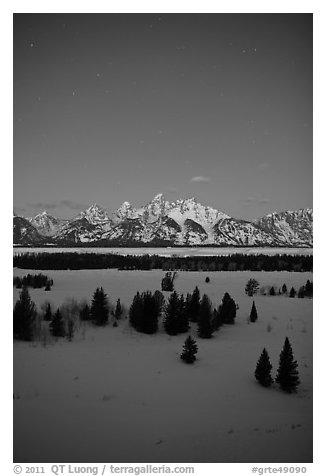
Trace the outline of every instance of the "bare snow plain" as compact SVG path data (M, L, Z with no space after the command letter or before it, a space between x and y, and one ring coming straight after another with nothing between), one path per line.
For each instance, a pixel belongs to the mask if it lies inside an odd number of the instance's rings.
M225 292L229 292L239 305L235 326L225 325L208 340L197 338L194 323L189 333L196 338L199 351L194 365L186 365L179 357L187 333L172 337L165 334L161 325L158 333L151 336L140 334L130 328L127 319L120 321L118 327L95 328L91 325L82 326L71 343L64 339L46 344L14 342L14 462L136 462L206 462L305 463L312 462L312 353L313 323L312 300L274 296L254 296L259 318L256 323L247 323L253 299L245 295L244 288L249 278L255 277L262 286L293 286L297 289L312 277L312 273L261 272L180 272L175 282L176 290L185 294L192 291L196 285L211 298L214 306L219 304ZM136 291L160 289L163 271L120 271L112 270L42 271L55 281L50 292L30 289L31 296L39 308L47 300L56 308L69 298L90 300L96 287L102 285L113 305L119 297L124 306L128 308ZM290 338L302 382L296 394L285 394L276 386L266 389L257 384L254 377L256 363L264 346L269 353L275 378L280 353L286 336ZM34 271L14 269L14 276L21 276ZM20 292L14 288L14 301ZM205 283L205 276L210 276L210 283Z

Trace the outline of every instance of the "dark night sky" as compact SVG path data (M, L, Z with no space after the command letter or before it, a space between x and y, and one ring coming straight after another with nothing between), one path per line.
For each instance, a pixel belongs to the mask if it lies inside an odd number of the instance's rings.
M272 211L312 207L312 14L14 14L14 208L21 215L30 216L46 209L59 217L71 217L94 202L106 208L115 209L126 199L137 207L151 200L160 191L170 200L195 196L201 203L211 205L233 216L251 219Z

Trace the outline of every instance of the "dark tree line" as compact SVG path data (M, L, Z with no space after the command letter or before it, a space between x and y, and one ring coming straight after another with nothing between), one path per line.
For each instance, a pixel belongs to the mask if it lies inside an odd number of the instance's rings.
M22 278L17 276L13 278L13 285L17 288L19 289L23 287L30 287L34 288L51 287L53 284L53 280L49 278L41 273L34 275L28 274L22 277Z
M235 254L227 256L172 256L144 255L140 256L130 255L125 256L112 254L65 252L53 253L26 253L14 256L13 261L14 267L25 269L55 269L59 270L70 269L105 269L114 268L122 270L142 270L161 269L165 271L181 270L186 271L285 271L302 272L306 271L313 272L313 257L301 255L276 255L270 256L262 254L255 255Z

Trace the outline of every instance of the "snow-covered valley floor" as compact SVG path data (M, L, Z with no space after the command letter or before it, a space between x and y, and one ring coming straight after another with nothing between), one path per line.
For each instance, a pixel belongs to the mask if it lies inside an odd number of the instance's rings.
M266 462L299 463L312 462L312 300L255 295L258 317L257 323L247 323L252 301L243 291L249 277L255 277L262 286L286 284L297 288L313 277L311 273L263 272L179 272L175 285L178 292L192 292L197 284L202 294L207 293L216 307L227 290L239 305L235 326L224 326L209 340L197 338L194 324L190 333L196 338L199 350L195 365L185 365L179 357L186 335L168 336L160 329L156 335L148 336L131 330L126 319L117 327L95 328L90 325L76 335L72 343L65 340L50 344L14 342L14 462ZM124 306L129 306L136 291L159 289L163 271L84 270L80 271L43 271L55 281L51 292L30 289L30 294L38 307L46 300L59 307L66 298L90 299L97 286L103 286L113 304L119 296ZM297 394L285 394L276 387L266 389L258 385L254 378L255 365L264 346L269 352L275 377L280 352L286 336L290 339L298 363L301 382ZM24 275L30 271L14 269L14 275ZM14 289L14 300L18 298L18 290ZM205 283L205 276L210 276L210 283Z

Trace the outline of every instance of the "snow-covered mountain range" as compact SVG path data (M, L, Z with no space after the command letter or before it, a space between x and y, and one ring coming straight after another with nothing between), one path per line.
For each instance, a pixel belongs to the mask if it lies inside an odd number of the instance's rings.
M181 199L169 203L162 194L157 194L152 201L140 208L135 208L128 202L124 202L115 212L110 212L95 204L80 213L71 220L61 220L45 212L29 218L14 215L14 244L29 245L54 244L66 246L80 244L123 246L143 245L166 246L180 245L187 246L206 245L229 246L290 246L313 247L313 212L310 208L269 214L252 222L233 218L226 214L209 206L203 206L195 198Z

